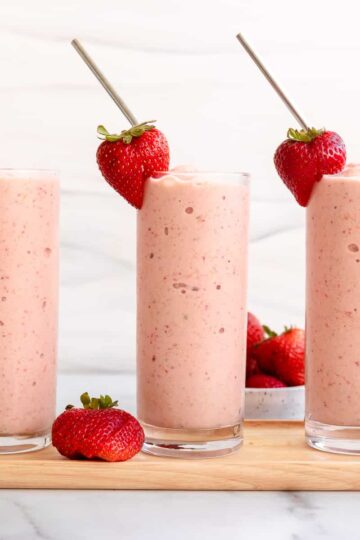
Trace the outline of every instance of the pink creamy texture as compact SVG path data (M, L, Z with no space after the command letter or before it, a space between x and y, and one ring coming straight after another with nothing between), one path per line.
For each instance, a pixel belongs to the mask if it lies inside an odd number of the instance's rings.
M49 431L55 412L56 354L58 283L58 182L50 173L34 172L27 176L25 171L21 173L0 171L0 397L0 435L41 434Z
M228 183L225 177L218 183L205 178L177 176L178 170L161 178L147 180L144 204L138 215L138 413L140 420L152 426L185 429L214 428L238 424L243 417L246 331L247 241L248 211L248 186Z
M316 184L307 209L307 335L306 358L307 419L333 425L360 426L360 292L360 166L349 165L340 175L326 176Z

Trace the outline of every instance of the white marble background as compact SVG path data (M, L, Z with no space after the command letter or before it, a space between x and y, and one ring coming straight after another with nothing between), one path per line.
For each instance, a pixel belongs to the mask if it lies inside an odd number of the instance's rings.
M60 367L62 371L115 371L134 368L134 258L135 212L101 180L95 161L97 123L101 122L114 130L126 127L125 120L70 46L69 41L76 36L80 38L140 119L156 118L171 142L172 164L191 163L198 167L249 171L253 173L249 306L267 322L279 328L284 323L303 324L304 237L303 214L276 176L272 163L273 151L293 121L284 107L234 39L239 29L248 37L297 103L309 123L338 130L348 142L349 153L353 158L360 155L357 110L360 81L358 58L360 49L358 1L303 0L300 4L283 0L115 0L97 0L0 0L0 167L46 167L60 169L62 181L62 261L61 284Z

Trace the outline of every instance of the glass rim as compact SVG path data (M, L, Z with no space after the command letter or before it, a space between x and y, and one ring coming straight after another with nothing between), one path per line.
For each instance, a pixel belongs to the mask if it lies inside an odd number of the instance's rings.
M245 391L248 393L260 394L261 393L268 392L269 390L276 392L286 392L291 393L298 392L305 389L305 384L302 385L290 386L270 388L257 388L245 387Z
M47 178L50 180L55 180L59 181L60 174L58 169L36 168L13 168L10 167L6 168L0 168L0 181L2 176L4 180L9 179L14 181L19 180L31 180L35 181L38 179L42 180Z
M211 183L215 182L220 184L224 183L225 184L242 185L247 187L250 185L251 177L250 173L245 172L210 170L196 170L192 171L170 170L164 171L156 171L150 177L155 180L159 180L167 175L172 176L180 181L185 181L193 179L195 183Z
M360 163L356 162L351 162L346 164L342 171L332 174L324 174L323 177L324 178L332 180L340 180L347 179L357 181L360 179Z
M211 170L205 169L190 171L189 170L185 171L170 169L168 170L154 171L153 175L155 174L164 175L170 173L176 175L188 175L197 176L206 174L207 175L214 175L235 176L239 176L251 179L250 173L243 171L231 171Z
M18 167L20 168L12 167L0 167L0 172L17 172L22 173L22 172L26 173L30 172L31 173L40 172L40 173L44 172L49 173L53 173L57 174L59 171L58 169L46 168L34 168Z

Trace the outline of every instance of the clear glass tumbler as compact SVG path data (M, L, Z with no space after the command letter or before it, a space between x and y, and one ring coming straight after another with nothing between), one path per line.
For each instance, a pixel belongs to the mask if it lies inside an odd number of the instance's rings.
M360 448L360 181L360 166L347 166L343 173L325 177L316 184L307 209L307 286L306 331L306 439L309 445L320 450L341 453L360 454Z
M246 307L249 194L249 175L244 173L220 173L184 171L180 169L159 174L147 181L143 208L138 212L137 275L138 292L137 329L137 382L138 416L146 432L144 451L152 454L187 458L225 455L239 447L243 440L242 429L244 409L244 393L247 311Z
M51 427L55 412L58 296L58 233L59 183L55 173L43 170L19 170L1 169L0 174L0 397L0 453L13 453L30 451L42 448L49 444Z

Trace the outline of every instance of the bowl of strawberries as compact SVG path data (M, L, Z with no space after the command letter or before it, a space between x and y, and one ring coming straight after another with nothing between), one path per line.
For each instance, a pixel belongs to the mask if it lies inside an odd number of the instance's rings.
M245 415L246 419L280 419L303 420L304 416L304 402L305 398L304 383L305 331L295 327L285 327L283 332L278 334L273 331L267 326L261 324L257 317L249 312L248 317L247 344Z

